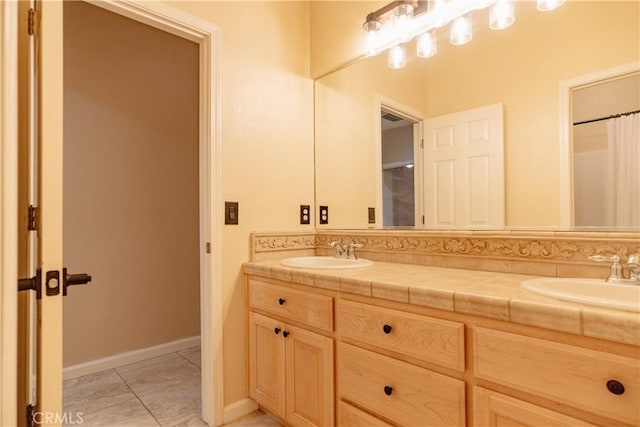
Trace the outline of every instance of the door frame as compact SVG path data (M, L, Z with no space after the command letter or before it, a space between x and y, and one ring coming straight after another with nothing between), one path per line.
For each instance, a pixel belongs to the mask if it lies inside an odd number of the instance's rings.
M575 89L598 84L608 80L622 77L627 74L632 74L640 71L640 60L593 72L559 82L559 145L560 191L560 226L565 227L574 227L573 175L573 133L571 93Z
M383 109L389 111L405 120L413 122L414 136L414 181L415 227L423 227L421 220L424 215L423 190L423 167L422 150L420 143L424 138L424 127L423 125L426 115L416 109L406 106L401 103L381 95L376 95L374 105L374 155L376 203L375 207L382 225L383 211L383 197L382 170L383 166L382 159L382 136L381 113Z
M18 44L17 27L18 23L17 2L4 1L0 3L0 48L2 55L0 63L0 278L0 425L17 425L17 331L16 327L17 315L17 299L18 259L17 255L18 199L18 97L17 84Z
M220 127L220 35L218 27L202 19L164 4L139 0L112 0L98 1L88 0L92 4L199 44L200 87L199 106L199 124L200 264L201 344L202 359L210 362L202 364L202 418L211 425L222 425L224 408L222 344L223 311L221 239L222 204L221 199L222 157ZM0 67L0 100L2 121L0 147L0 245L1 284L0 295L0 331L0 425L13 425L17 424L16 391L16 366L17 334L15 330L17 311L17 149L17 75L17 3L0 2L2 56Z
M88 1L94 5L199 44L200 89L199 114L200 216L200 275L201 343L202 360L207 362L202 364L202 419L208 423L216 426L222 424L224 408L223 390L222 329L223 321L222 292L221 223L222 219L221 186L222 157L220 131L220 36L218 27L202 19L164 4L139 0L120 1ZM210 254L204 249L210 244Z

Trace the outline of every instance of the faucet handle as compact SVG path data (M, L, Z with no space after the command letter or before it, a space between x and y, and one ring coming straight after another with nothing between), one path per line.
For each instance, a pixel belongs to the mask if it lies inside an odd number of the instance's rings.
M347 247L347 254L348 258L357 259L357 257L355 249L364 247L364 245L359 243L350 242Z
M636 253L629 255L627 261L627 266L631 268L636 269L640 267L640 253Z
M617 282L623 279L622 267L620 263L620 257L617 255L608 256L600 255L594 255L587 258L592 261L601 262L611 262L610 271L610 276L606 280L606 282Z
M330 247L335 249L336 253L335 256L338 257L344 257L347 250L346 247L337 241L333 241L329 243Z
M629 269L629 278L639 284L640 284L640 253L635 253L628 256L627 265Z

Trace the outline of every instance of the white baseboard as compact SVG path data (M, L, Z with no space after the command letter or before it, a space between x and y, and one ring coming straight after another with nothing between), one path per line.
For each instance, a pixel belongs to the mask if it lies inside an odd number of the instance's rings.
M232 403L224 407L223 422L225 424L247 415L257 410L259 406L256 402L249 398L246 398Z
M199 335L194 337L186 338L154 346L115 355L67 367L63 369L63 380L67 380L113 368L182 350L199 345L201 340Z

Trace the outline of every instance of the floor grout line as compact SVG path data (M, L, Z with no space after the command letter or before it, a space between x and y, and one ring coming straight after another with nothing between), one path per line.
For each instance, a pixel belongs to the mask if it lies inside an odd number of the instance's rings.
M177 383L162 387L152 392L140 395L134 391L130 384L125 379L116 368L112 368L86 375L94 375L111 371L120 379L125 386L128 392L122 394L132 394L138 402L142 405L149 416L154 419L158 426L162 426L162 424L156 416L145 403L142 398L148 394L160 392L166 389L191 380L193 378L186 379ZM179 351L175 351L174 354L187 361L191 365L198 369L200 373L199 376L201 379L201 367L196 364L185 356L179 353ZM123 404L120 402L97 409L90 413L94 413ZM150 358L149 361L155 358ZM167 353L168 355L173 353Z

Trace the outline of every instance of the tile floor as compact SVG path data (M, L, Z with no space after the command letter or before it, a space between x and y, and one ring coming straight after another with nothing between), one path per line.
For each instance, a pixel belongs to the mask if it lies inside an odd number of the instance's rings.
M63 388L63 404L65 413L75 414L82 413L83 426L145 427L150 426L207 426L200 418L201 408L200 391L200 347L193 347L188 349L85 376L65 381ZM235 427L278 427L279 422L259 411L228 425Z

